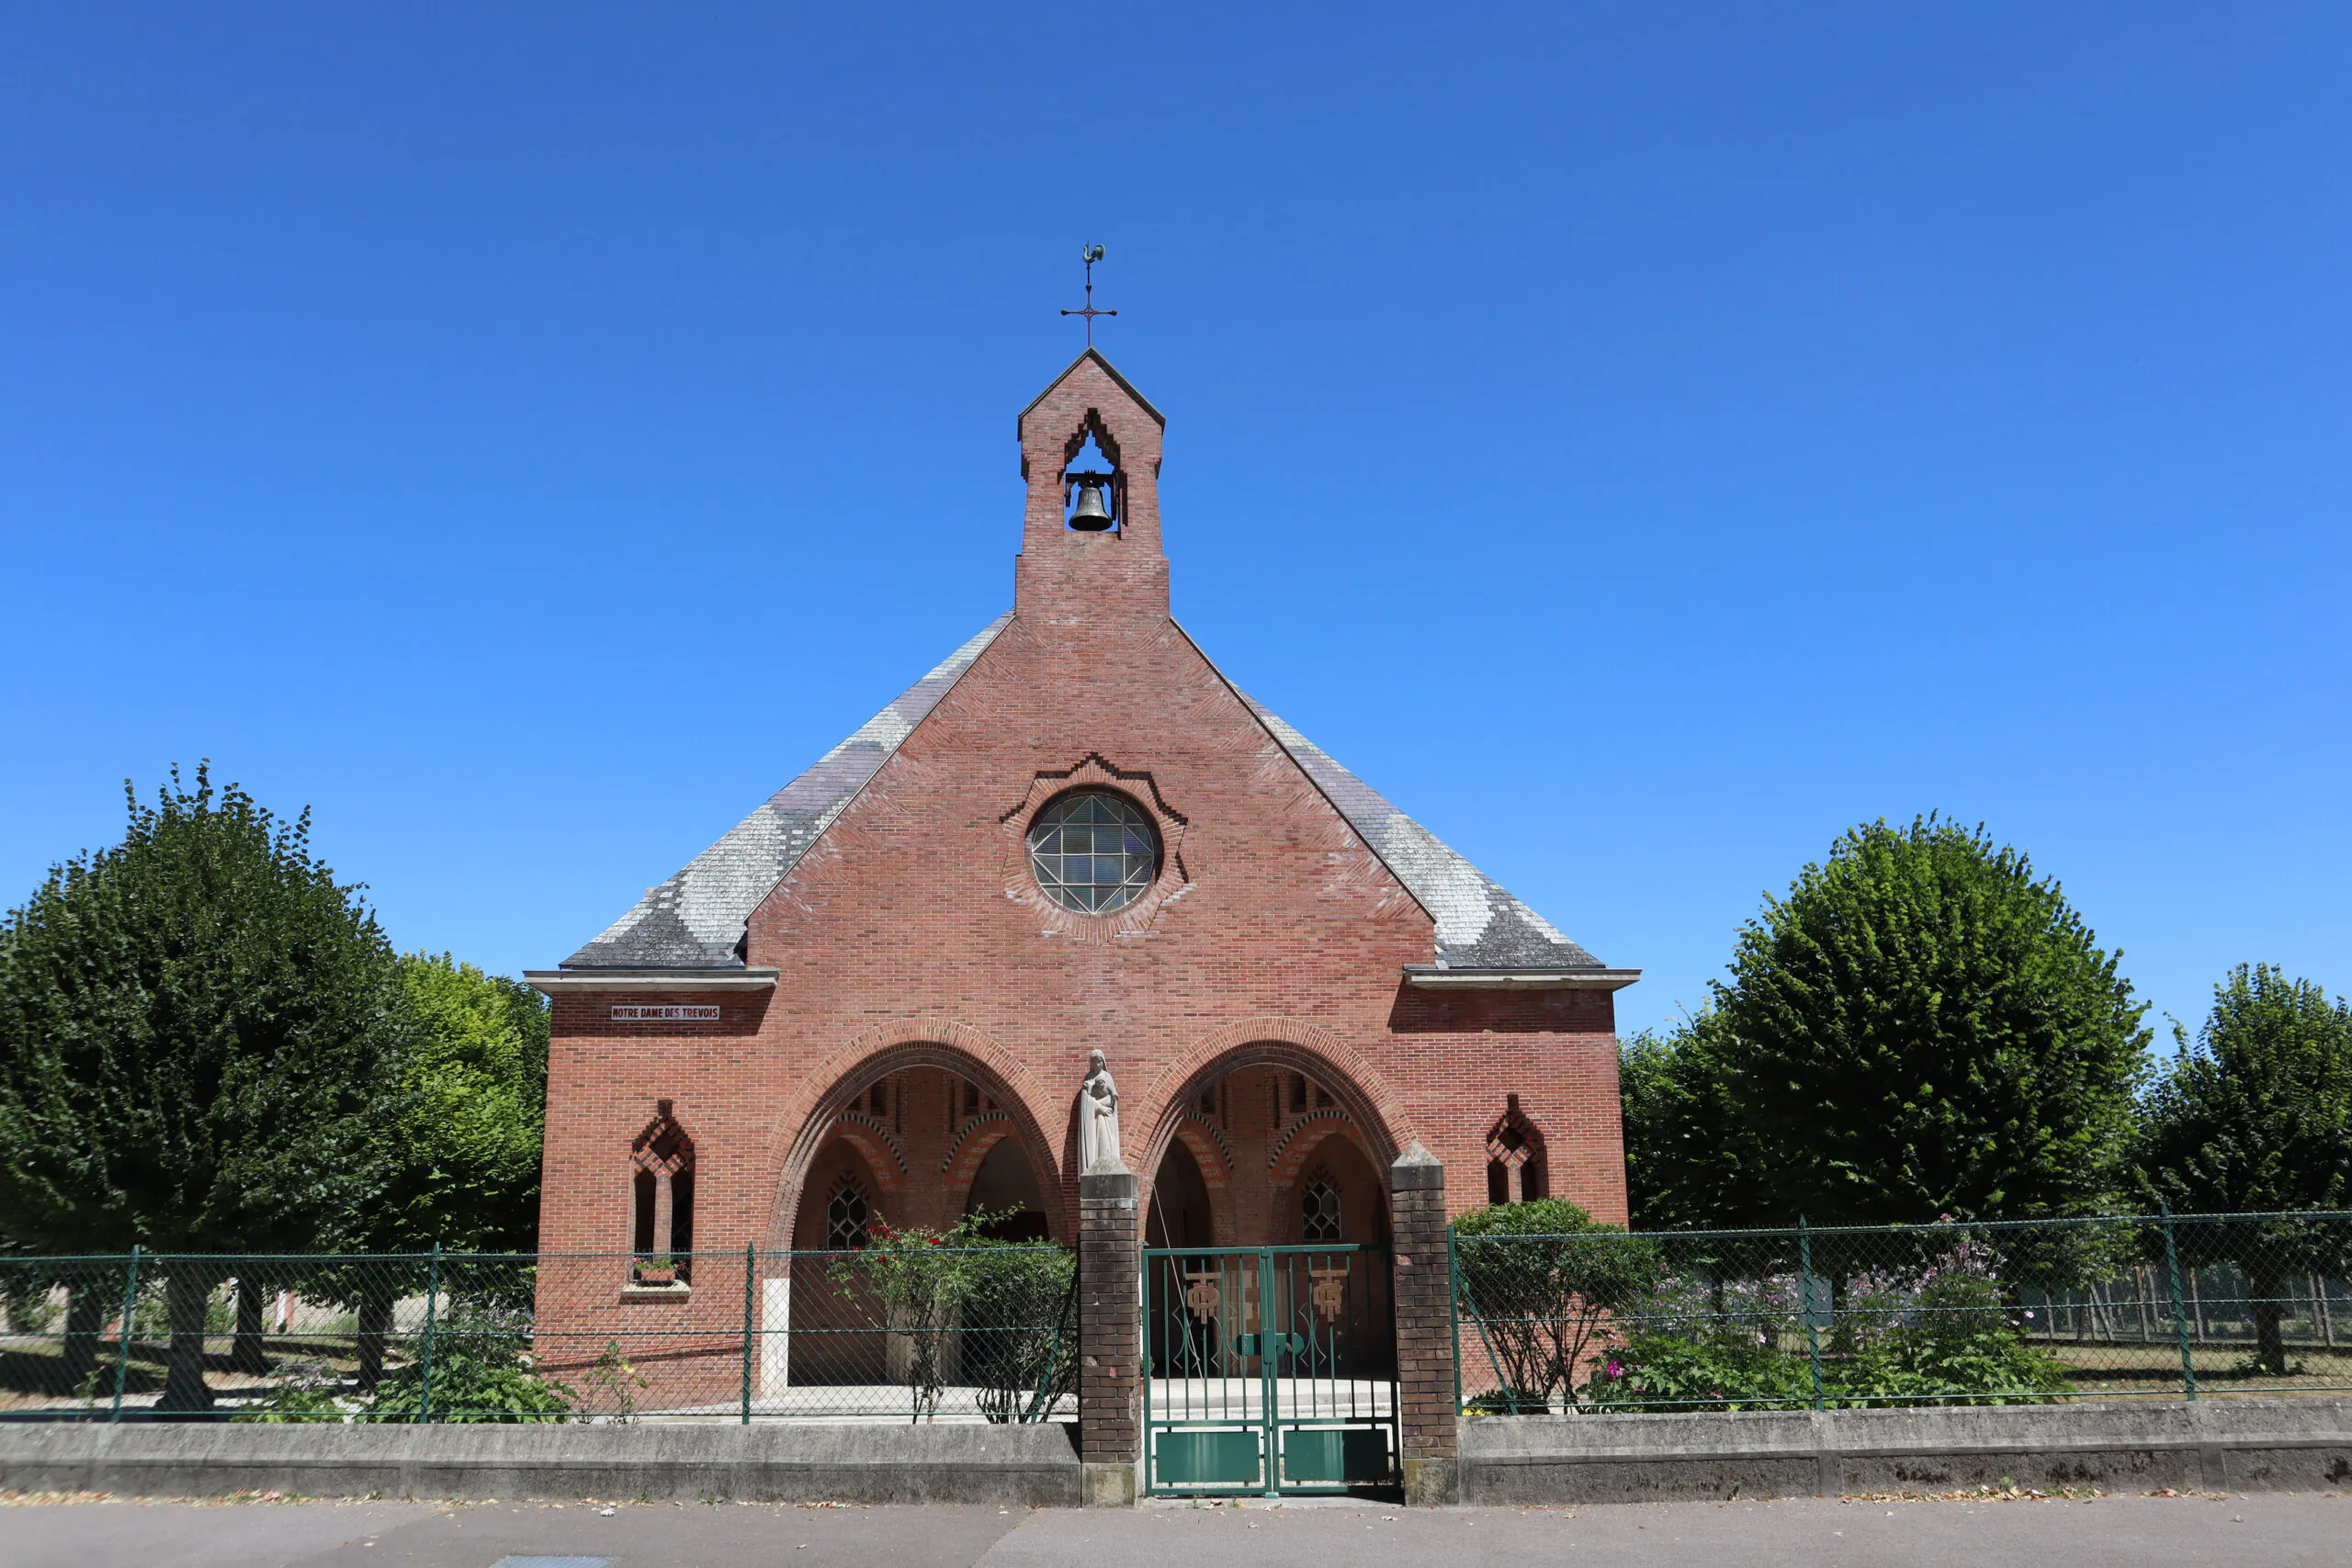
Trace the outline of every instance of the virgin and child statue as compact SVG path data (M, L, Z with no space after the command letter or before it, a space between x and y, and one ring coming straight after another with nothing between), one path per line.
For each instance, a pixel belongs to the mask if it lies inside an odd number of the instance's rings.
M1118 1116L1118 1095L1102 1050L1091 1051L1089 1071L1080 1089L1079 1104L1080 1173L1124 1169Z

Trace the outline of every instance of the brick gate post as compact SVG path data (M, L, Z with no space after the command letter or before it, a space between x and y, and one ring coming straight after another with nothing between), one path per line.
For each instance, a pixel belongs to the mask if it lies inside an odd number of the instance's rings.
M1142 1370L1138 1293L1141 1268L1136 1176L1121 1167L1085 1172L1080 1178L1079 1269L1080 1273L1080 1448L1084 1503L1091 1506L1130 1506L1137 1501L1142 1443L1139 1398Z
M1417 1144L1396 1159L1390 1171L1400 1438L1404 1489L1408 1504L1435 1506L1459 1500L1459 1450L1453 1358L1452 1283L1442 1164Z

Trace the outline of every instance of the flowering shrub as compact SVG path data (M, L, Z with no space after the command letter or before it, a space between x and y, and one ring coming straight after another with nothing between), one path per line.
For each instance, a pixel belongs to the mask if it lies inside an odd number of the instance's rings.
M1582 1208L1562 1200L1539 1200L1475 1210L1455 1222L1456 1258L1464 1291L1514 1410L1547 1409L1555 1392L1577 1403L1579 1370L1617 1343L1615 1319L1657 1293L1664 1264L1656 1241L1593 1222Z
M1685 1410L1790 1409L1809 1406L1812 1397L1810 1371L1804 1358L1781 1353L1765 1336L1734 1330L1693 1338L1661 1333L1636 1334L1595 1371L1584 1392L1589 1407L1598 1412L1659 1407Z
M1835 1329L1833 1350L1843 1355L1863 1352L1891 1334L1906 1329L1954 1333L2009 1326L2000 1284L2003 1258L1985 1240L1963 1233L1943 1252L1913 1269L1887 1269L1859 1273L1848 1280Z
M1965 1234L1914 1268L1886 1268L1852 1275L1821 1338L1821 1403L1833 1405L2027 1403L2046 1401L2071 1390L2063 1363L2023 1338L2023 1314L2009 1306L2001 1276L2005 1259L1982 1239ZM1714 1410L1791 1408L1810 1404L1815 1397L1802 1279L1783 1274L1736 1281L1695 1272L1666 1278L1651 1299L1616 1320L1623 1337L1592 1371L1582 1393L1590 1408Z
M1057 1247L1003 1243L989 1235L989 1225L1003 1216L975 1211L945 1231L872 1224L866 1247L836 1258L828 1270L831 1280L867 1290L883 1307L889 1332L905 1337L910 1348L905 1378L910 1395L910 1421L936 1415L945 1383L951 1337L961 1331L968 1374L979 1384L982 1413L990 1421L1029 1419L1075 1380L1075 1329L1062 1334L1046 1325L1065 1324L1074 1306L1075 1260ZM1049 1385L1042 1399L1029 1397L1041 1382Z
M1803 1281L1793 1272L1730 1279L1702 1269L1662 1278L1654 1294L1621 1319L1628 1335L1697 1339L1722 1334L1759 1344L1780 1343L1785 1336L1802 1331L1804 1306Z
M2003 1303L2000 1286L1992 1278L1945 1269L1921 1282L1900 1319L1857 1332L1853 1351L1838 1364L1832 1393L1843 1402L1860 1404L1990 1404L2044 1402L2071 1389L2064 1365L2050 1353L2027 1342Z

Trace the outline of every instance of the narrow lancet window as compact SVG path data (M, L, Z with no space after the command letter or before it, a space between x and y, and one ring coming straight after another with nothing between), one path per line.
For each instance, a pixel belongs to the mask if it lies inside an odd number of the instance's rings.
M844 1174L836 1183L827 1202L825 1245L829 1250L842 1251L857 1250L866 1246L870 1236L870 1208L865 1188L853 1177Z
M1544 1139L1540 1130L1521 1111L1518 1094L1508 1095L1505 1115L1491 1129L1487 1138L1488 1201L1492 1203L1535 1201L1548 1196Z
M1338 1243L1342 1239L1341 1199L1337 1186L1328 1170L1318 1168L1308 1179L1301 1191L1301 1238L1306 1244Z
M691 1279L693 1238L695 1156L693 1142L673 1116L673 1101L659 1100L656 1116L633 1144L633 1281L643 1286L685 1285Z

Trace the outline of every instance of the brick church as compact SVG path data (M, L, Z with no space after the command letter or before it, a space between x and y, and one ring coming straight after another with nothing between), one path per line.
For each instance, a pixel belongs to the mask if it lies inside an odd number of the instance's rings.
M1091 347L1019 415L1027 499L1012 607L556 969L530 976L553 999L541 1248L682 1258L689 1251L854 1247L875 1224L943 1226L983 1208L1002 1234L1080 1239L1079 1089L1097 1049L1112 1072L1143 1247L1390 1240L1399 1157L1435 1161L1449 1213L1506 1198L1566 1196L1607 1222L1625 1221L1612 996L1639 972L1605 966L1240 689L1172 619L1159 492L1164 416ZM612 1319L693 1310L617 1265L596 1312Z

